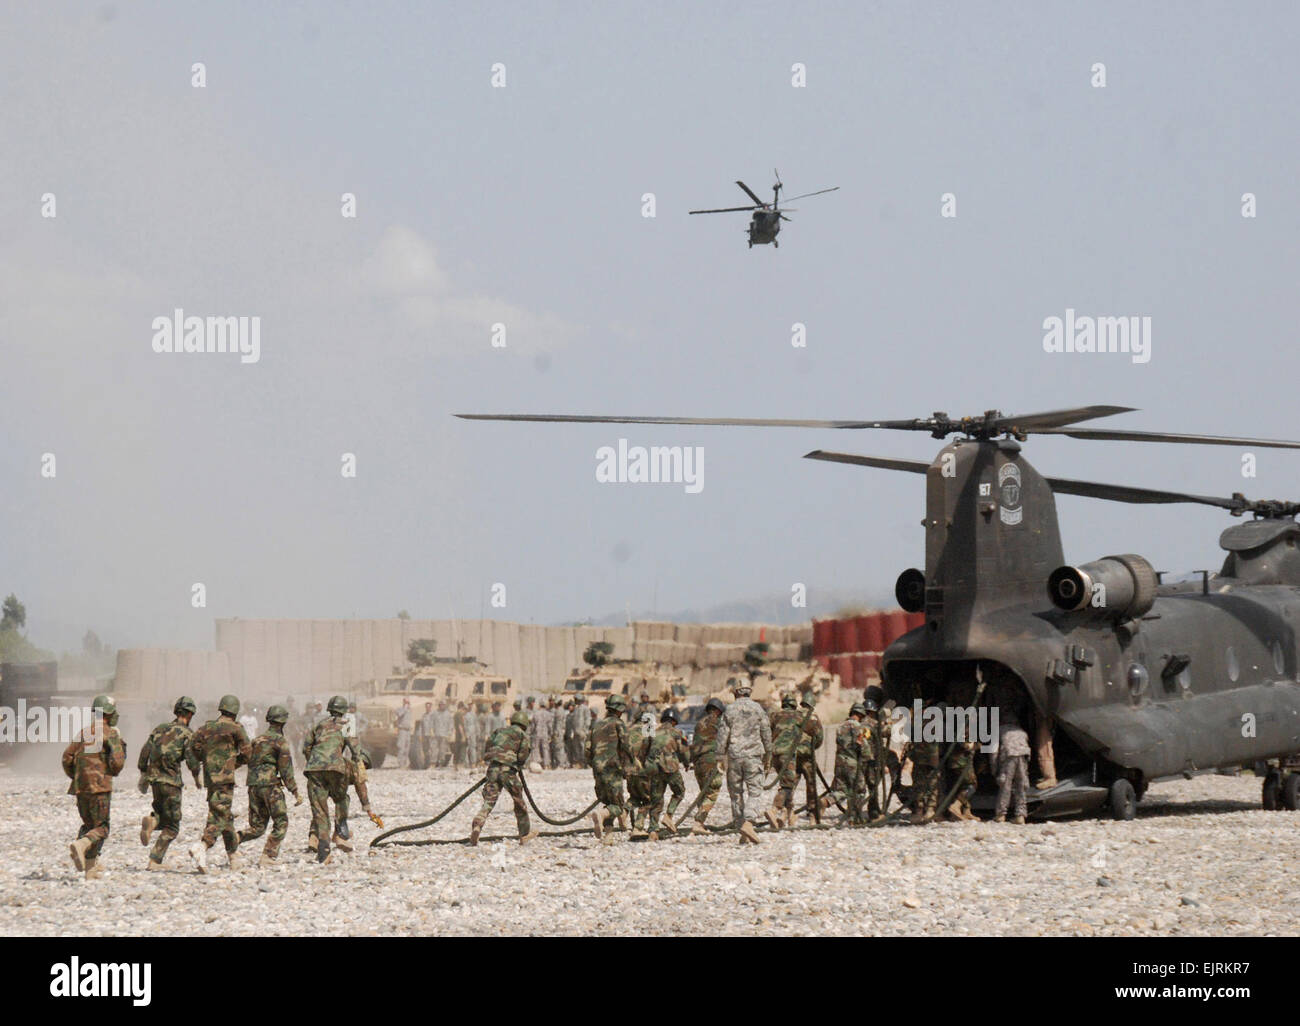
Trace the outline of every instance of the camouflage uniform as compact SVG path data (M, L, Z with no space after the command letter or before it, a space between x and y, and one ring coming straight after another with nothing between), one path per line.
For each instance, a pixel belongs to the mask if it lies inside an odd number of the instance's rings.
M717 738L721 717L721 713L707 712L696 724L690 751L690 759L701 795L695 818L701 826L705 824L720 792L722 781L720 758L717 748Z
M409 757L412 734L414 724L412 711L407 700L403 698L403 703L396 713L395 723L397 731L396 748L397 767L403 769L409 767Z
M652 829L659 827L664 811L664 800L665 790L671 791L672 797L668 802L666 814L670 823L685 794L685 788L681 772L682 766L689 758L689 750L684 736L674 722L662 722L650 743L646 765L649 777L649 821Z
M910 741L908 747L907 754L912 763L912 776L913 782L911 804L913 811L912 823L927 823L934 818L939 800L940 772L941 755L939 742L929 741Z
M797 734L802 714L795 706L792 699L788 697L782 700L782 707L770 713L769 722L772 740L772 767L775 771L779 781L787 763L792 761L797 740ZM782 808L784 799L782 792L779 788L773 802L773 808L778 811Z
M542 769L553 768L551 757L551 740L553 721L553 711L546 704L537 708L530 720L530 726L533 730L535 744L534 749L537 755L538 761Z
M347 787L354 771L349 764L349 755L354 763L359 757L353 742L343 733L343 723L340 717L333 716L316 725L304 743L303 750L307 758L305 774L312 813L312 832L318 839L318 860L323 861L328 857L331 833L329 801L334 801L336 823L346 823L349 801Z
M585 755L586 741L592 725L593 718L591 709L585 700L576 701L574 712L574 721L572 747L572 764L577 767L588 768Z
M137 762L137 768L152 792L152 827L161 832L149 855L150 862L161 865L169 846L179 834L182 816L183 766L189 769L197 786L201 786L200 776L201 764L193 746L194 731L179 719L156 726L144 744ZM141 839L147 841L147 832Z
M564 709L557 704L552 704L550 711L551 715L550 754L552 767L557 769L566 767L568 763L566 748L566 721L567 715Z
M611 707L606 717L596 722L589 734L584 752L586 760L592 769L597 799L605 806L608 822L624 815L623 781L629 769L633 769L634 761L630 746L628 729L619 712Z
M84 730L81 735L66 748L62 756L62 769L71 780L67 793L76 797L77 807L82 823L77 836L78 842L85 838L90 844L84 848L84 869L89 877L95 874L95 865L110 830L110 818L113 778L121 772L126 760L126 746L118 731L105 720L97 717L98 722Z
M779 772L777 797L773 804L785 810L793 820L793 793L799 778L804 780L807 807L815 822L821 822L821 811L816 792L816 773L815 754L824 740L824 730L819 718L810 706L800 711L799 719L784 728L781 739L773 741L774 753L779 746L790 753Z
M948 806L947 813L952 818L962 820L975 818L971 808L969 795L977 781L974 765L975 753L975 743L971 741L954 743L948 758L947 767L951 775L948 788L956 787L956 791L953 799Z
M521 840L531 833L528 811L523 792L520 769L527 766L530 753L527 725L513 722L494 731L488 741L485 755L488 765L481 809L474 819L471 832L471 843L476 844L480 831L494 808L503 789L511 795L519 835Z
M762 813L763 797L762 775L772 756L772 740L768 717L760 705L746 695L736 699L722 715L717 736L717 751L727 762L727 783L731 801L734 824L739 827L760 817Z
M629 744L635 765L627 774L627 788L628 802L632 810L632 828L634 833L641 834L645 832L645 821L651 802L651 785L650 772L647 761L655 732L653 722L643 720L628 727Z
M455 729L454 724L454 713L447 708L447 703L444 701L439 703L433 722L434 738L435 765L440 768L449 764L452 757L452 741Z
M1026 731L1013 720L1003 720L1000 725L1000 734L997 761L998 796L995 811L995 820L1004 820L1010 805L1013 816L1022 822L1027 813L1028 764L1030 753L1029 739Z
M491 718L484 703L479 703L475 712L479 742L474 761L475 766L486 765L486 748L492 732L495 728L491 725Z
M288 816L283 791L286 787L298 803L301 799L293 771L291 748L278 726L273 723L268 725L268 730L253 741L248 765L247 782L249 797L249 828L238 833L240 843L258 838L266 831L268 820L274 825L264 848L264 855L269 859L277 859L281 843L287 834Z
M472 704L468 704L466 708L463 719L464 729L466 739L465 760L465 767L472 768L479 763L483 745L482 740L479 735L478 718Z
M432 703L426 703L426 709L416 726L414 734L414 743L418 746L423 762L423 767L427 769L431 768L436 764L435 713Z
M847 803L847 813L851 821L857 823L862 821L866 783L864 770L865 742L869 737L869 729L863 720L850 716L836 731L836 746L835 769L832 785L832 793L839 801Z
M196 756L203 764L209 814L201 840L205 848L212 848L219 835L223 840L227 853L233 853L238 849L239 837L234 825L232 808L235 785L235 769L248 763L251 752L251 744L243 727L232 717L223 715L218 719L209 721L194 734L192 745Z

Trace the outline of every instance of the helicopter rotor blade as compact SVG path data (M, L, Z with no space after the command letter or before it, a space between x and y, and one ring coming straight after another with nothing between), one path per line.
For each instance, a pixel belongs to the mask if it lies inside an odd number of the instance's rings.
M752 206L744 206L740 207L703 209L701 210L692 210L688 212L690 215L723 212L751 211L758 208Z
M799 195L794 197L787 197L786 202L791 202L808 197L836 191L840 188L839 186Z
M1107 429L1079 429L1063 427L1048 428L1030 428L1031 432L1037 434L1059 434L1081 439L1098 440L1112 440L1190 444L1223 445L1241 447L1300 449L1300 441L1244 438L1237 437Z
M1135 412L1134 408L1104 405L1087 406L1012 416L998 415L993 425L999 430L1013 431L1018 430L1035 433L1048 433L1048 429L1057 428L1087 420L1129 412Z
M878 422L835 420L756 418L710 418L544 414L455 414L460 419L477 420L580 423L620 423L700 426L801 427L836 429L891 428L905 430L929 430L929 426L923 422L905 421L882 421Z
M932 464L922 461L869 456L814 449L802 458L831 462L924 474Z
M1046 481L1055 493L1079 496L1135 504L1193 503L1218 507L1237 513L1248 507L1247 501L1240 497L1227 498L1130 486L1048 477Z
M735 182L754 202L758 206L766 208L768 204L758 197L746 184L739 180Z

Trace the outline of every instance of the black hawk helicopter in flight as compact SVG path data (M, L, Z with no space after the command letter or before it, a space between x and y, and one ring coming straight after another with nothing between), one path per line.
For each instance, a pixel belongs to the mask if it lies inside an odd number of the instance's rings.
M748 206L688 211L690 215L726 212L753 211L747 231L749 247L769 243L779 248L778 236L782 221L790 221L786 214L791 208L782 211L779 206L779 195L783 185L775 169L776 182L773 187L774 198L771 204L764 203L742 180L735 183L755 202ZM838 190L838 186L789 198L788 202Z
M1030 817L1044 818L1107 808L1118 819L1130 819L1149 784L1222 768L1250 766L1263 774L1263 807L1300 809L1300 773L1288 772L1300 741L1300 503L1211 496L1043 476L1024 457L1021 445L1031 434L1089 439L1300 449L1300 442L1082 427L1085 421L1131 411L1128 407L1090 406L1016 416L993 411L957 420L940 411L927 418L890 421L500 414L458 414L478 420L924 431L947 442L932 463L816 450L805 458L925 475L925 569L907 569L898 577L895 594L904 610L925 613L925 623L896 640L882 655L882 688L902 707L914 703L993 707L1031 729L1041 780L1029 793ZM1054 497L1057 493L1139 504L1193 503L1220 507L1233 517L1252 517L1223 531L1218 542L1227 553L1219 573L1168 585L1145 558L1128 553L1075 565L1064 560ZM977 811L991 810L996 786L982 773L972 804Z

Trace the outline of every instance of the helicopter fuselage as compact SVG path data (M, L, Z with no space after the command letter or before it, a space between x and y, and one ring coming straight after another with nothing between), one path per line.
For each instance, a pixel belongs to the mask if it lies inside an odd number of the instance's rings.
M780 216L777 211L760 209L753 212L748 230L749 245L775 243L780 230Z

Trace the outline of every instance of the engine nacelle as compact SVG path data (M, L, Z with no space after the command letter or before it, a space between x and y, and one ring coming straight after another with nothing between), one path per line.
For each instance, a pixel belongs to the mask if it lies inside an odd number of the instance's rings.
M1158 578L1152 565L1140 555L1127 554L1110 556L1078 566L1062 566L1051 573L1048 580L1048 591L1053 604L1065 611L1088 610L1116 619L1136 619L1149 612L1155 601Z
M911 568L902 572L896 581L895 596L900 608L909 613L921 612L925 607L925 580L924 573L918 569Z

